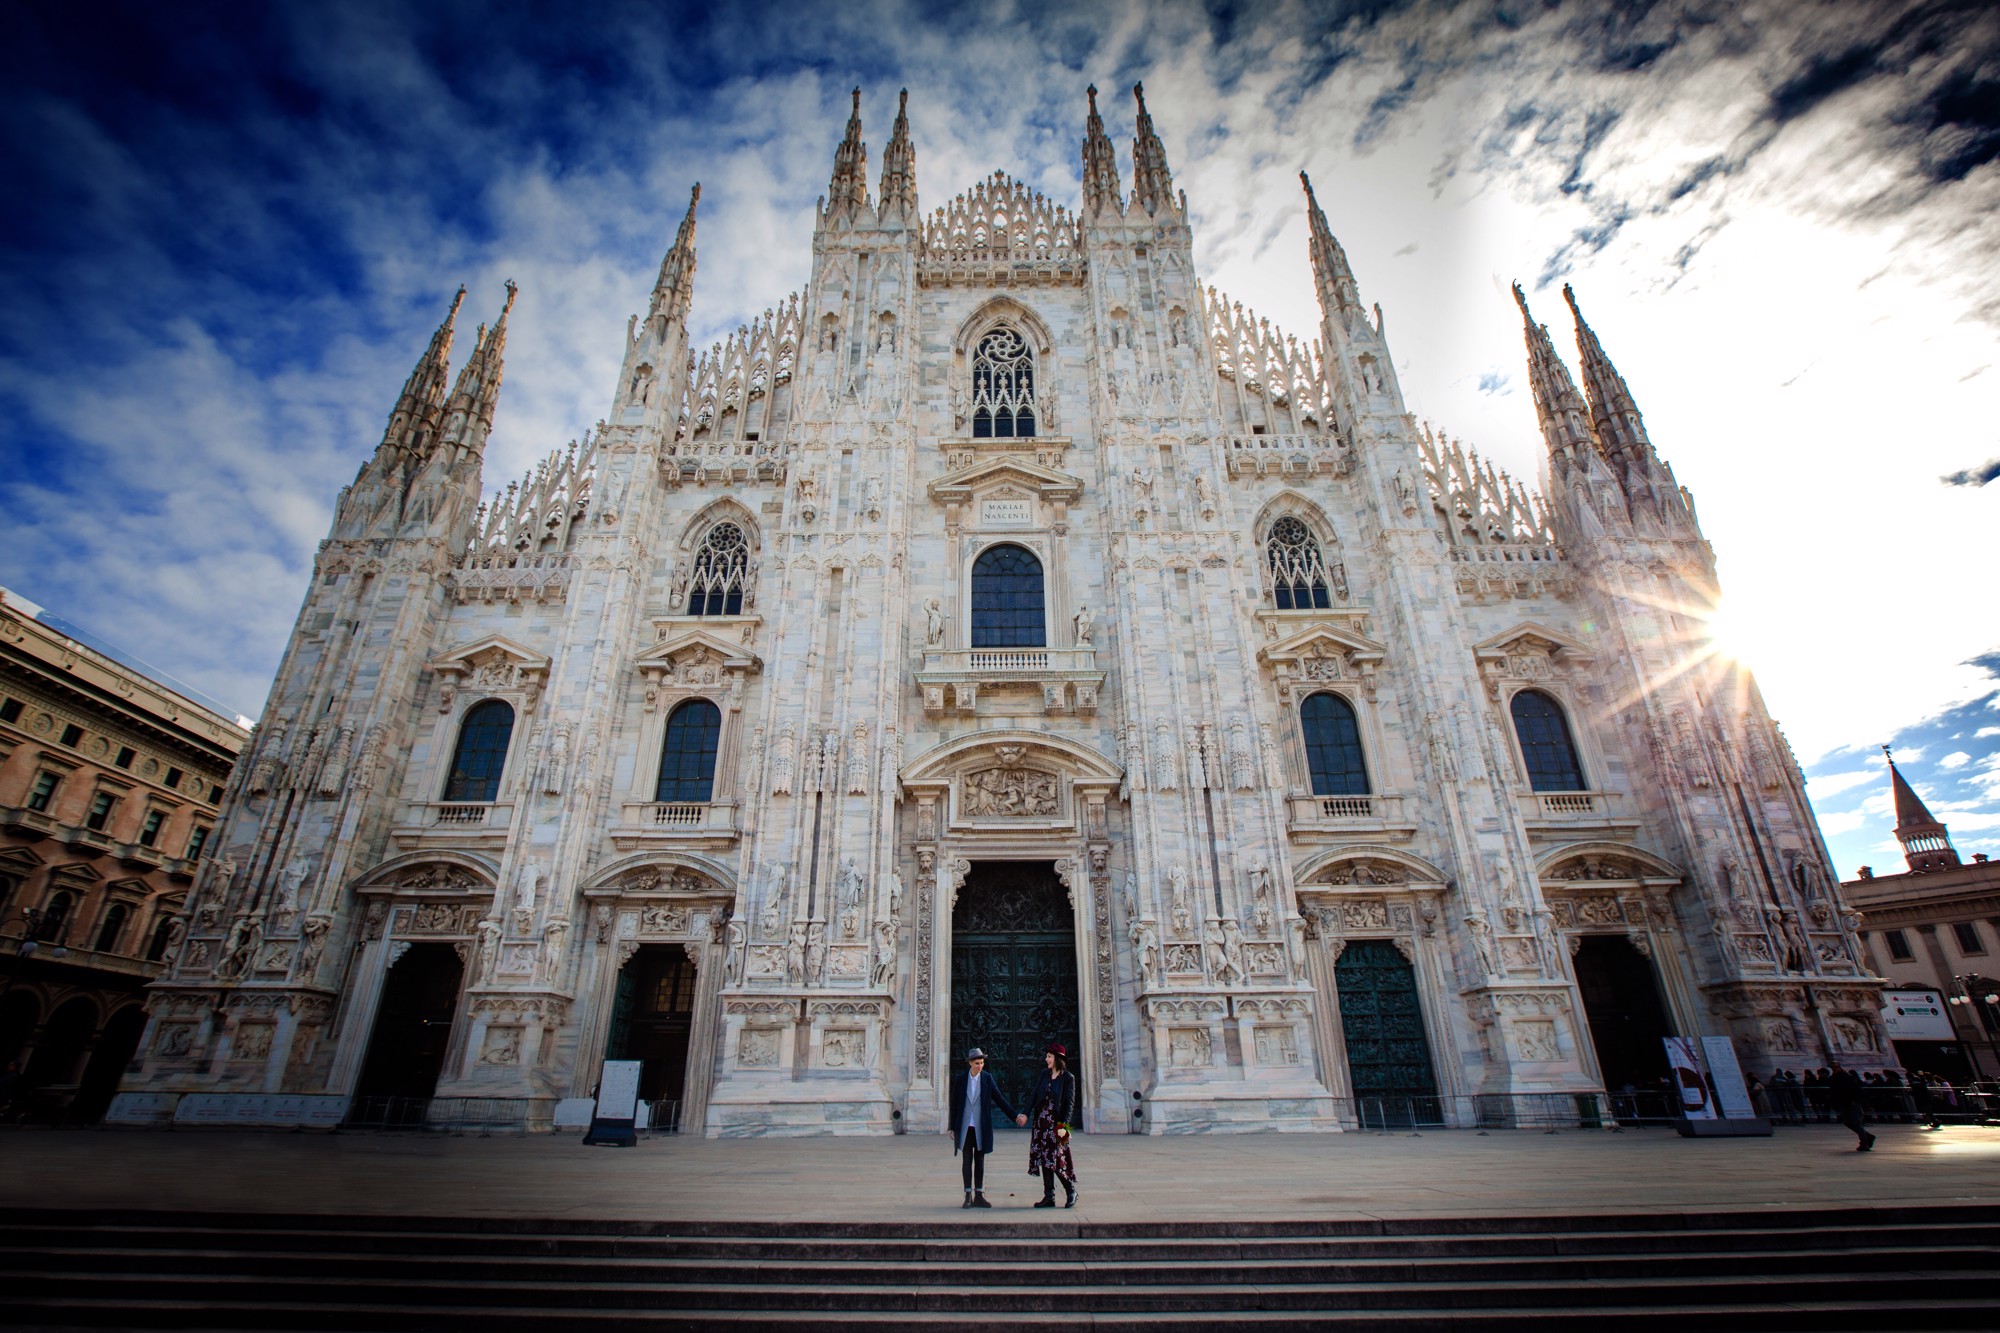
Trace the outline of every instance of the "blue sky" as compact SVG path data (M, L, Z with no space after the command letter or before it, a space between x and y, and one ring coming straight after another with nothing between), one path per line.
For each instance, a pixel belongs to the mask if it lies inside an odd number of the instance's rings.
M460 281L471 319L492 318L508 277L522 284L488 479L494 490L603 414L626 315L640 308L692 182L704 183L695 332L711 341L804 283L810 222L856 84L876 169L899 87L909 87L920 195L927 210L1000 166L1074 203L1086 83L1097 83L1129 185L1130 83L1141 78L1194 217L1203 278L1302 337L1315 326L1296 171L1308 167L1369 300L1382 302L1403 383L1417 412L1528 479L1540 456L1508 281L1518 278L1568 354L1559 285L1568 280L1638 396L1653 437L1695 496L1725 579L1724 638L1752 668L1809 770L1839 868L1893 868L1878 745L1886 741L1968 850L2000 851L2000 642L1989 585L2000 333L2000 12L1986 4L1033 4L487 5L348 2L275 6L15 4L0 12L0 162L11 193L0 228L0 582L252 715L267 689L337 491L371 450L400 382Z

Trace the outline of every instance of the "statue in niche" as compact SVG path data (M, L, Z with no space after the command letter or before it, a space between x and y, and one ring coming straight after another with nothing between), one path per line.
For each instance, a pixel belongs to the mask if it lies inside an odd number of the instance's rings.
M302 857L290 863L279 876L279 891L275 910L281 913L289 913L297 909L300 889L311 870Z
M826 960L825 926L817 921L808 926L805 950L804 964L805 980L808 984L815 984L821 980Z
M261 941L261 924L252 916L240 916L233 922L221 948L221 956L215 967L215 974L228 980L244 975Z
M306 920L301 929L302 943L298 957L297 976L303 981L310 982L316 974L327 936L332 927L331 917L315 913Z
M791 927L786 946L786 973L788 982L795 985L805 984L807 972L807 947L808 929L804 922L795 922Z
M946 629L946 622L939 598L932 597L925 600L924 607L926 619L927 645L933 648L943 647Z
M1185 936L1190 932L1192 921L1192 900L1186 867L1182 864L1177 863L1169 870L1169 888L1172 919L1176 933Z
M1143 984L1149 987L1157 987L1160 983L1160 969L1161 953L1159 937L1151 921L1137 920L1130 926L1130 936Z
M1133 469L1131 476L1137 500L1143 506L1148 505L1152 502L1155 477L1154 469L1142 465Z
M747 943L746 932L741 922L730 920L725 928L724 985L731 987L739 986L743 981Z
M892 920L879 917L874 924L874 958L870 985L883 989L889 985L893 975L896 958L896 929Z
M1073 618L1074 645L1078 647L1092 646L1093 620L1089 607L1085 605L1080 607Z

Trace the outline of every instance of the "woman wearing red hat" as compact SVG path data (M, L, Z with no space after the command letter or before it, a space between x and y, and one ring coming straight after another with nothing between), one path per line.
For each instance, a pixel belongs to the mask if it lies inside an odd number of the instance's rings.
M1066 1192L1066 1207L1074 1207L1077 1198L1076 1175L1071 1152L1069 1126L1076 1118L1079 1103L1076 1076L1067 1069L1068 1052L1060 1042L1051 1042L1045 1053L1045 1072L1039 1079L1028 1102L1027 1114L1030 1120L1029 1172L1043 1177L1044 1196L1034 1207L1054 1207L1054 1185L1060 1179Z

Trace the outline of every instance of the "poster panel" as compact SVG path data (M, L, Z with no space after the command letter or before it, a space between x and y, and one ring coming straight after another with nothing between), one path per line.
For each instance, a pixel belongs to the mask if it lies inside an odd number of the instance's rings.
M1758 1114L1749 1096L1743 1075L1733 1047L1733 1040L1726 1036L1708 1036L1701 1039L1702 1052L1722 1119L1757 1119Z
M1663 1039L1672 1078L1679 1094L1681 1114L1688 1119L1712 1120L1717 1118L1716 1110L1702 1071L1694 1040L1689 1038L1670 1037Z
M1951 1041L1956 1040L1943 994L1932 990L1892 990L1884 992L1882 1015L1887 1034L1892 1040Z
M603 1063L595 1114L599 1120L631 1121L636 1118L642 1062L634 1060L608 1060Z

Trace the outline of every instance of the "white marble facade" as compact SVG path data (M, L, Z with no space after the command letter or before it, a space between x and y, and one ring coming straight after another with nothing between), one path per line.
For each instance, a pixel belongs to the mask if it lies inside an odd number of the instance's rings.
M699 975L685 1081L686 1124L718 1135L935 1129L948 1076L951 903L975 861L1053 862L1074 906L1082 1072L1091 1127L1161 1131L1335 1128L1353 1087L1335 977L1344 949L1385 940L1412 966L1439 1096L1603 1087L1572 959L1590 936L1617 936L1648 960L1675 1030L1735 1036L1747 1066L1883 1062L1877 1000L1788 749L1746 679L1700 668L1695 608L1714 598L1712 554L1619 379L1578 317L1584 393L1530 319L1529 362L1551 459L1536 498L1416 420L1400 391L1381 321L1308 195L1322 324L1308 346L1199 284L1187 212L1142 102L1128 193L1091 98L1079 210L996 173L927 217L917 206L908 122L900 113L872 196L857 100L814 231L812 282L718 347L690 349L694 205L627 340L606 419L524 481L482 503L481 453L500 391L504 311L449 388L450 320L417 365L379 448L341 498L286 657L197 888L188 950L156 989L137 1090L352 1091L390 966L413 946L451 944L464 968L437 1092L543 1100L588 1092L604 1055L618 970L647 943L685 948ZM972 568L996 544L1029 551L1043 572L1040 646L974 646ZM699 698L721 715L710 799L661 801L655 783L674 710ZM1315 795L1300 708L1330 693L1355 717L1367 790ZM1511 714L1524 689L1559 707L1578 753L1576 790L1535 791ZM514 713L499 783L485 798L444 799L467 713L496 699ZM999 412L1035 424L1031 438L980 429Z

